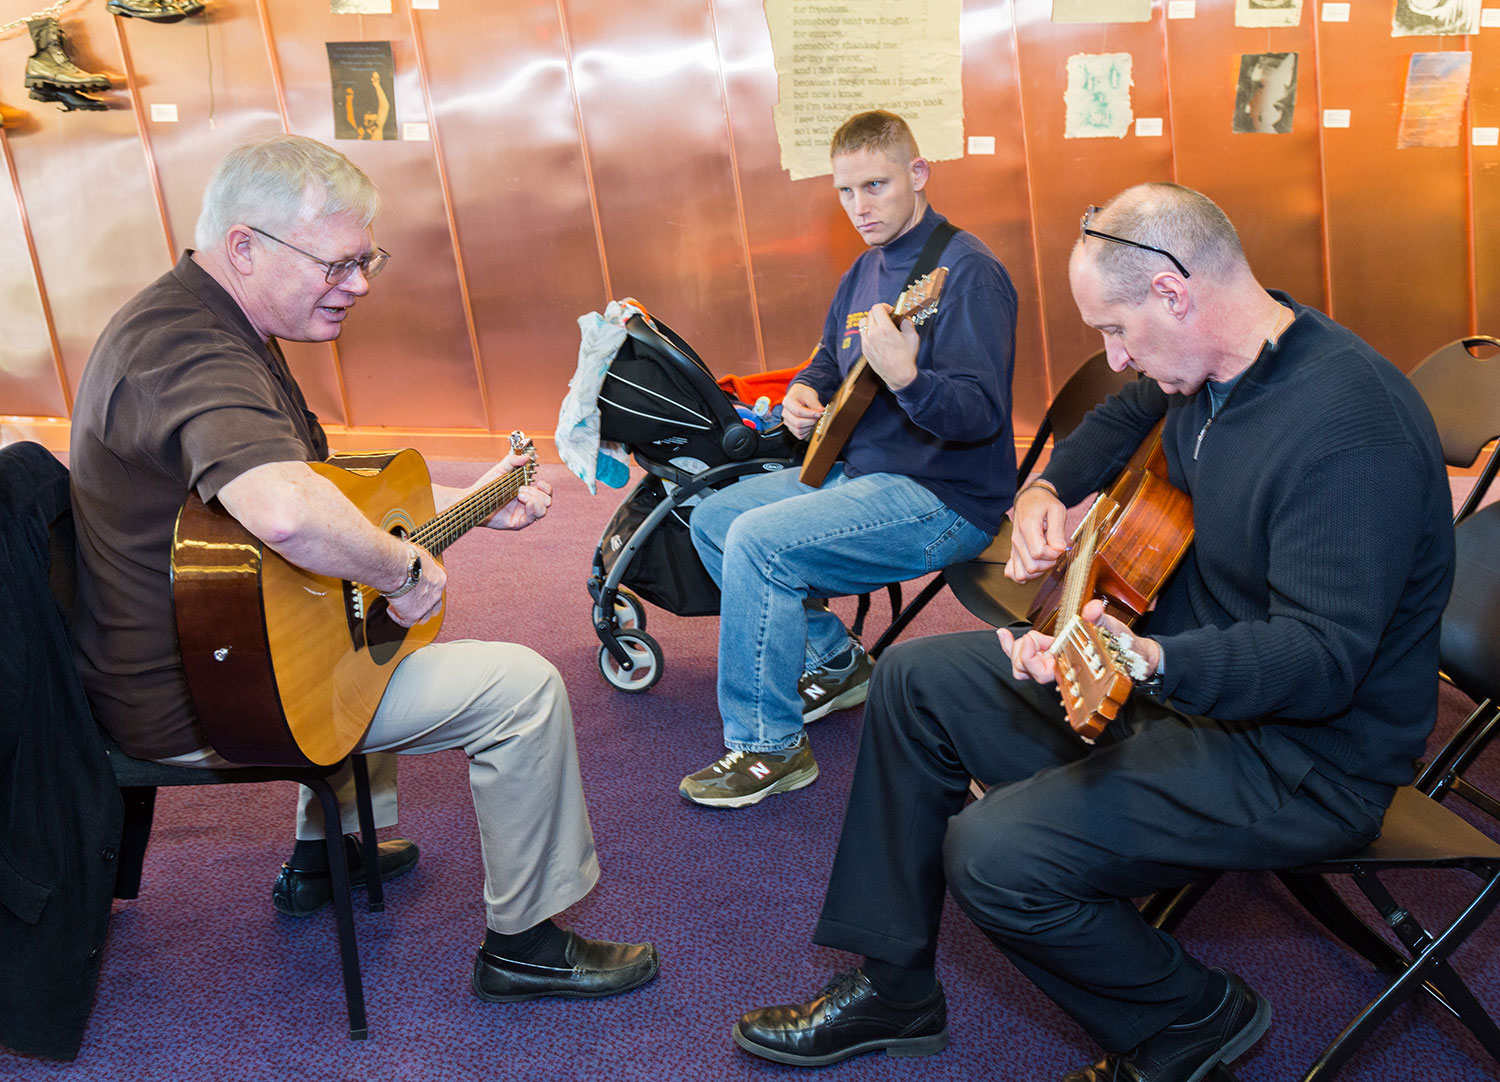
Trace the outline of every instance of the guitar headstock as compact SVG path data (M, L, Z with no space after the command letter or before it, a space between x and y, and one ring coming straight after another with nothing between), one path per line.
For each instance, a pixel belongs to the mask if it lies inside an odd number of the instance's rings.
M537 464L538 460L533 441L520 430L513 430L509 437L510 446L512 454L523 454L528 458L528 462L524 468L526 478L529 480Z
M900 295L892 313L894 320L899 323L903 319L908 319L919 326L936 311L939 297L948 273L948 267L939 267L914 283Z
M1128 636L1114 637L1097 625L1075 618L1054 641L1051 651L1055 655L1057 685L1070 727L1086 742L1092 744L1116 716L1133 689L1132 672L1144 672L1144 662L1132 648L1132 641Z

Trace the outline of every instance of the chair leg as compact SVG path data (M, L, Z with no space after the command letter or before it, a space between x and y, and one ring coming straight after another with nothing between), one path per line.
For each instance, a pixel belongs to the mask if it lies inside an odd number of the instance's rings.
M1356 1048L1403 1002L1412 997L1419 988L1433 984L1446 988L1456 986L1463 989L1456 1004L1440 997L1440 1002L1460 1017L1494 1059L1500 1062L1500 1031L1446 964L1446 959L1500 902L1500 870L1492 869L1489 881L1458 918L1435 940L1422 931L1426 945L1398 978L1360 1013L1326 1049L1304 1077L1303 1082L1327 1082L1350 1057ZM1364 874L1356 878L1363 890L1372 881L1377 883L1376 894L1385 894L1372 875Z
M145 853L153 821L156 787L127 786L120 789L124 805L124 817L113 897L120 899L136 899L139 894Z
M892 623L867 652L872 659L877 659L886 647L890 645L905 629L911 622L942 589L946 583L944 572L938 572L928 583L917 596L894 617Z
M1278 872L1278 877L1295 899L1300 904L1329 931L1351 949L1362 956L1380 971L1397 974L1408 966L1408 959L1373 931L1344 901L1322 875Z
M1173 932L1188 913L1216 882L1220 875L1215 873L1172 890L1165 890L1154 893L1143 902L1140 911L1145 920L1154 928L1169 933Z
M354 926L346 852L341 826L342 821L337 799L331 786L323 778L312 778L304 782L318 797L323 810L326 846L329 860L331 882L351 1039L364 1039L368 1034L368 1029Z
M369 911L375 912L384 911L383 886L380 875L378 861L378 843L373 818L372 800L366 759L364 755L351 755L351 765L355 783L357 811L360 826L362 859L366 874L367 903Z

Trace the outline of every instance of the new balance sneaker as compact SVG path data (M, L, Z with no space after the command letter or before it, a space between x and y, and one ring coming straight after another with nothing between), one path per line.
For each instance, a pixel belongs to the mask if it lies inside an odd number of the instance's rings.
M857 706L866 700L873 664L859 643L852 643L852 660L845 667L836 669L825 666L812 673L806 673L799 679L799 693L801 698L804 724L817 720L832 712Z
M731 750L710 766L684 778L679 787L680 794L688 800L708 806L737 807L752 805L773 794L792 791L810 785L818 776L818 768L804 733L795 746L779 752L746 752Z

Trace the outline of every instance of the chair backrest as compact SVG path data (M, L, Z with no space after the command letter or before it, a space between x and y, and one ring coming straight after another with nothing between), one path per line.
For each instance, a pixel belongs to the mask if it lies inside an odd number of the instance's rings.
M1441 669L1459 689L1477 701L1500 694L1500 504L1490 504L1466 519L1455 530L1455 575L1453 591L1444 611L1440 634Z
M1090 356L1075 370L1055 393L1046 413L1044 420L1018 468L1018 487L1025 483L1040 456L1048 436L1060 441L1076 429L1088 412L1138 377L1132 370L1117 372L1109 367L1105 350L1099 350Z
M1418 390L1436 423L1447 465L1459 468L1473 467L1485 445L1500 437L1500 340L1486 335L1455 340L1433 352L1409 373L1409 378ZM1460 521L1473 513L1500 467L1500 445L1486 462L1474 486L1454 520Z

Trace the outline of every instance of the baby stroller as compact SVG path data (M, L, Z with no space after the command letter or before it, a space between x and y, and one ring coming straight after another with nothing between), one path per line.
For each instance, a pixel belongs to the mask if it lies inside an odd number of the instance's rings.
M605 375L598 398L600 438L623 443L647 474L626 496L603 531L588 581L594 628L601 643L598 666L608 683L625 692L645 692L661 678L665 659L659 645L647 632L643 599L679 616L713 615L719 611L719 590L697 555L687 528L692 508L704 495L750 474L795 466L799 458L796 439L779 423L763 431L751 426L696 353L664 323L635 313L626 324L626 337Z

